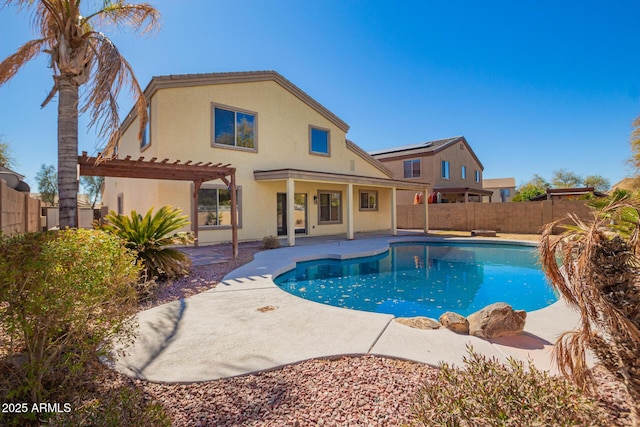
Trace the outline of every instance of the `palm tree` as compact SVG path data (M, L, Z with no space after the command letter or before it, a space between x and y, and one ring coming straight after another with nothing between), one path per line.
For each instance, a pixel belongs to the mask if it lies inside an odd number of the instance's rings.
M613 199L611 203L597 211L592 221L582 221L574 216L570 216L573 223L561 236L552 236L552 229L557 222L547 224L543 231L540 244L541 261L547 275L568 304L580 312L582 319L578 330L566 332L557 340L555 351L556 363L564 374L572 378L581 386L589 386L593 384L586 362L586 349L592 350L604 367L612 373L625 388L630 397L631 417L634 426L640 425L640 200L627 197L618 200Z
M102 152L102 158L113 156L119 135L120 120L116 100L121 89L126 86L133 95L140 124L139 138L141 139L147 122L146 101L131 67L108 37L97 30L112 27L129 27L141 34L158 29L159 11L148 4L125 4L123 0L98 2L99 9L92 13L82 14L81 0L4 0L3 6L13 6L32 10L34 29L39 37L26 43L0 63L0 86L8 81L28 62L43 52L49 55L54 81L53 88L43 103L42 108L58 93L58 181L60 216L60 227L76 227L77 192L78 120L79 113L89 112L91 120L89 126L97 126L99 137L106 145ZM79 88L86 83L87 87L81 97Z

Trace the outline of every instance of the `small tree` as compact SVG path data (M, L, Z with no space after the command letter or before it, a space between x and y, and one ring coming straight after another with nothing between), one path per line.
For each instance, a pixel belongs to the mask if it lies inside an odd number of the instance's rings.
M565 169L560 169L553 172L551 183L556 188L570 188L579 187L583 185L584 181L581 177L573 172L569 171Z
M550 189L550 184L540 176L536 174L534 174L533 178L529 181L523 184L516 189L516 194L512 200L515 202L522 201L528 201L532 198L539 195L544 194L549 187Z
M599 211L593 221L585 222L574 216L569 216L575 225L567 228L566 232L559 236L552 236L552 229L558 222L547 224L544 228L539 247L543 266L554 287L560 292L568 304L580 311L582 322L577 330L567 332L559 338L555 348L555 359L562 372L574 379L580 387L593 384L586 362L586 350L591 349L606 369L610 371L624 386L628 393L634 425L640 425L640 201L629 198L622 198L609 204ZM562 268L558 263L559 258L562 262Z
M584 185L588 187L593 187L597 191L602 191L600 192L608 191L610 187L610 181L600 175L590 175L584 178Z
M81 184L89 195L92 204L91 206L92 210L95 206L101 194L101 189L104 182L104 177L88 176L81 176Z
M3 135L0 135L0 167L10 168L14 167L15 161L13 158L13 154L11 149L9 145L4 140Z
M42 201L52 206L56 206L56 197L58 193L58 186L57 173L55 167L52 165L48 165L42 164L40 170L36 175L36 179L40 196Z

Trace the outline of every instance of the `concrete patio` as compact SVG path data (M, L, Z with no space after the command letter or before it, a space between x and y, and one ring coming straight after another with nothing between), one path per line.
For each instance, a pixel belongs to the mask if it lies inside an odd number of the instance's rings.
M490 340L456 334L447 330L418 330L394 322L392 315L344 309L308 301L284 292L274 284L271 278L293 267L295 262L327 257L342 259L378 254L387 250L389 242L444 239L413 236L383 236L360 238L352 241L338 240L305 245L300 238L297 246L258 252L253 261L231 272L216 288L194 296L150 309L138 314L140 329L136 343L127 349L130 354L117 360L116 369L128 375L158 382L192 382L223 378L271 369L313 358L371 354L405 359L435 365L442 361L460 364L469 344L478 352L504 360L511 357L525 361L529 359L539 368L555 372L551 359L552 344L561 333L577 326L579 317L561 301L541 310L529 312L524 335ZM453 238L449 241L464 241L468 239Z

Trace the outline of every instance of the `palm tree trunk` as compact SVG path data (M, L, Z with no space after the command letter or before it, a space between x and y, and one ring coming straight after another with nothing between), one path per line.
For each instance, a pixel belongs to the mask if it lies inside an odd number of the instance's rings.
M58 111L58 180L59 202L59 225L61 229L68 227L77 228L77 200L78 184L77 175L78 153L78 115L79 87L72 79L57 75L56 80L58 87L59 100Z

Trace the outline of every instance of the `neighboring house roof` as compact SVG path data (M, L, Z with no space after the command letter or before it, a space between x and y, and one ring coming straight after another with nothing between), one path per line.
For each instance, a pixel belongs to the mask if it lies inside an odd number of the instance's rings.
M459 142L463 142L482 170L484 169L482 164L463 135L454 137L431 141L414 144L398 146L384 149L370 151L369 154L380 159L395 159L420 155L433 155Z
M515 178L483 178L483 188L516 188L516 182Z
M6 167L0 166L0 179L3 179L6 183L8 187L16 190L22 192L30 192L30 188L28 184L24 180L24 176Z
M638 185L638 179L630 178L625 178L620 181L616 183L611 187L611 191L614 191L618 189L623 190L632 190L637 189Z
M489 196L493 194L493 192L489 190L467 187L447 187L437 186L433 188L433 192L436 193L438 192L450 194L463 194L468 193L471 195L482 195Z
M545 194L538 195L530 199L532 201L538 201L543 200L554 197L558 198L559 197L580 196L590 194L592 194L597 197L607 197L607 194L597 191L592 187L582 187L578 188L557 188L547 189Z
M349 129L349 125L294 84L275 71L271 70L265 71L231 72L154 76L144 91L145 97L150 100L155 92L159 89L239 83L246 83L266 81L272 81L278 84L309 106L346 133ZM135 118L136 114L134 109L132 109L123 123L121 129L123 131L128 127Z

